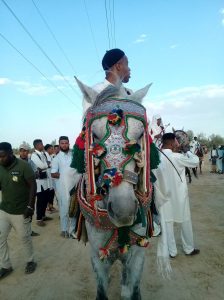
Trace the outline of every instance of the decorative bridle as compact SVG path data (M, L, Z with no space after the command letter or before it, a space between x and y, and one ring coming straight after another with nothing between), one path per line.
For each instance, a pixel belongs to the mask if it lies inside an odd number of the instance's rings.
M101 249L101 254L102 258L107 257L109 249L113 248L117 248L117 238L119 234L119 229L111 222L106 209L99 208L98 202L103 200L111 187L117 186L124 180L134 185L135 194L139 202L140 218L143 226L152 222L148 212L151 199L150 168L150 145L147 121L145 108L141 104L127 99L110 98L97 106L91 107L87 112L84 126L85 128L85 174L79 184L78 197L81 211L84 217L92 224L98 228L106 230L113 230L113 234L105 247ZM128 139L128 118L134 118L142 122L144 129L140 142ZM106 129L106 133L102 139L97 143L94 139L92 127L94 120L107 117ZM145 247L148 243L145 237L140 236L130 230L130 240L131 244L137 244ZM125 168L131 160L135 160L137 172L125 170ZM148 231L146 235L151 235ZM125 251L123 246L121 251Z

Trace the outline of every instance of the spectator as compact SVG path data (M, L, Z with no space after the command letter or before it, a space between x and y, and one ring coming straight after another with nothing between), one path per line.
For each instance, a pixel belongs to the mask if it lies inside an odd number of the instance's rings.
M194 167L199 163L199 158L188 150L187 153L176 153L179 146L174 133L167 133L163 135L162 142L162 151L165 155L161 155L161 162L157 170L153 170L157 179L155 183L155 202L160 214L162 229L163 241L166 241L168 253L173 259L177 254L177 250L173 226L174 222L181 224L181 237L183 249L186 255L190 255L190 256L198 254L201 250L194 248L193 234L189 201L188 191L185 174L185 167Z
M30 150L28 146L25 144L21 144L19 147L19 158L29 163L33 171L34 171L35 177L36 178L37 173L37 169L36 167L29 157L29 150ZM32 229L31 236L39 236L40 234L36 232L35 233Z
M52 162L54 155L54 149L52 145L48 144L46 144L44 148L45 149L45 153L48 165L47 173L48 175L49 194L49 197L47 210L51 213L55 212L56 210L53 205L54 197L55 195L53 178L51 176L51 172Z
M36 205L37 225L40 226L45 226L46 224L44 221L52 220L53 219L45 215L47 206L49 199L49 193L48 178L47 174L48 164L45 156L43 151L44 149L43 143L41 139L36 139L33 143L35 150L31 155L31 159L38 171L38 175L36 179L37 185L37 200Z
M36 264L34 261L34 255L31 234L31 221L34 210L36 189L36 185L34 173L29 164L15 157L12 150L11 144L3 141L0 145L0 188L2 192L2 201L0 204L0 266L1 264L0 273L0 279L1 279L7 276L13 271L9 255L9 252L7 240L11 229L13 227L23 244L27 261L25 269L25 274L33 273L36 268Z
M57 156L53 159L52 163L51 176L55 179L56 195L58 200L60 219L61 237L67 237L72 236L70 237L76 238L74 231L75 230L76 220L75 218L69 218L68 214L69 206L70 194L70 190L74 187L73 181L75 177L74 174L75 170L70 167L72 156L71 150L69 148L69 140L67 136L61 136L59 139L59 143L60 151Z

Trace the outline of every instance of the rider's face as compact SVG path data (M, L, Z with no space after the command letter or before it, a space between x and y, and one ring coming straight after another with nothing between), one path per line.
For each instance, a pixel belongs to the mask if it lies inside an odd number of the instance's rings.
M116 64L116 67L120 75L121 80L123 83L127 83L129 81L130 77L130 73L131 71L128 65L128 60L126 56L123 57L123 58L119 60Z

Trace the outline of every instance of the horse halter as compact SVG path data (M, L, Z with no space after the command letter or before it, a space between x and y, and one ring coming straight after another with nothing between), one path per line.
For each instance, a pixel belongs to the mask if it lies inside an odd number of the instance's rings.
M139 174L133 171L125 170L125 168L130 161L134 159L139 167L141 165L141 161L148 157L149 149L149 145L147 137L148 132L146 116L144 107L138 103L125 99L110 98L108 101L91 108L86 115L86 121L85 125L87 130L86 137L86 149L90 149L86 153L85 160L86 158L87 179L88 183L87 190L87 196L96 194L105 195L110 187L118 186L123 180L128 182L134 185L138 185ZM141 145L134 140L130 140L127 136L128 132L128 118L133 118L141 121L144 127L143 137L141 139ZM94 140L92 132L92 125L94 121L103 117L107 117L106 132L103 138L97 143ZM151 190L149 184L149 162L146 162L144 168L144 181L141 190L143 193L148 195ZM97 168L99 164L103 170L97 180L93 171ZM141 158L141 157L144 152L145 156Z

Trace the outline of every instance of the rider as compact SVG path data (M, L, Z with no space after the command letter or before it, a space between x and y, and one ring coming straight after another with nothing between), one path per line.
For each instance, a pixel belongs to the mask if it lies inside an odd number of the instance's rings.
M161 143L161 139L164 133L165 133L165 129L163 124L161 116L158 114L156 115L154 115L152 119L151 130L151 136L153 140L157 147L160 147Z
M190 143L190 150L193 154L197 154L196 153L200 148L201 147L199 142L198 141L196 135L194 138Z
M122 83L126 83L129 81L130 77L130 69L128 65L128 59L124 52L118 48L107 50L102 60L102 66L105 72L106 77L104 81L93 86L94 90L100 93L103 90L108 86L111 85L118 86L120 89L120 96L124 97L133 93L132 92L131 90L125 88ZM91 104L87 102L85 98L83 100L83 114L85 113L87 109L91 106Z

